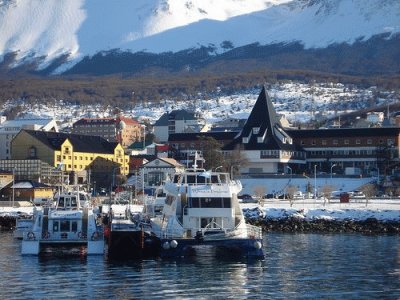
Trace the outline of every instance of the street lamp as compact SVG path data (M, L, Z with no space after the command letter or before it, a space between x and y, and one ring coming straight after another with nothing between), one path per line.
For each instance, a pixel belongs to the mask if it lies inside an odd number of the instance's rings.
M314 198L317 199L317 190L316 177L317 179L316 172L317 166L315 163L314 168Z
M290 170L290 179L292 179L292 168L290 166L286 166L288 167L286 168Z
M145 137L146 133L145 130L146 126L145 125L141 125L141 126L143 129L143 151L145 148Z
M330 178L332 182L332 170L334 166L335 168L336 164L332 164L331 167L330 171L331 169L330 174Z
M14 207L15 195L15 166L13 169L13 178L12 193L12 207Z

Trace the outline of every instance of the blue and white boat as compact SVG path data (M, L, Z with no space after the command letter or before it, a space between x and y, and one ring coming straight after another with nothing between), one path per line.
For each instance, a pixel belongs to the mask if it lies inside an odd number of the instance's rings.
M232 255L240 257L247 257L260 258L264 257L261 228L246 223L244 216L237 197L242 188L241 183L230 179L229 173L207 171L203 169L194 168L175 174L173 180L165 182L163 188L166 195L165 202L161 213L151 217L152 230L161 239L161 257L182 257L197 254L206 245L216 250L216 255Z
M76 191L62 193L56 196L54 205L38 208L35 212L32 227L23 232L21 253L24 255L38 255L45 252L50 249L57 251L69 251L76 250L81 254L104 254L104 237L102 227L97 221L97 213L91 205L88 195L82 192Z

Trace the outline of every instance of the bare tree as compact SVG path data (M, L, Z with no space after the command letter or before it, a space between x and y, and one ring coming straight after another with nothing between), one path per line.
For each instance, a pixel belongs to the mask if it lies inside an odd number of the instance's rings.
M364 194L366 198L366 207L368 204L369 199L377 193L377 188L375 184L372 184L371 183L363 185L360 189Z
M232 177L238 174L241 166L242 167L248 165L248 161L247 157L243 154L243 145L237 145L233 151L226 157L225 162L227 170L230 170L231 172Z
M298 191L298 188L297 187L293 185L289 185L287 188L287 193L289 197L290 205L292 207L294 199L294 196L297 191Z
M255 186L253 190L254 194L258 200L259 204L263 205L263 196L265 195L266 191L266 187L264 186Z
M333 186L331 185L327 185L323 186L322 192L324 199L324 207L326 203L326 198L328 201L328 203L330 203L331 195L332 197Z

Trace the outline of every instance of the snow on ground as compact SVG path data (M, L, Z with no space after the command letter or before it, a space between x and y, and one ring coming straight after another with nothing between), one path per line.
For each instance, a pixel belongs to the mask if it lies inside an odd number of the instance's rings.
M339 200L331 200L329 203L319 199L308 199L296 200L292 203L288 200L268 199L259 204L253 203L240 203L247 216L256 217L265 217L273 219L279 219L294 216L308 220L318 219L335 220L350 220L361 221L370 218L374 218L381 221L395 221L400 222L400 198L394 199L373 199L366 201L365 199L356 201L352 200L348 203L340 203ZM33 207L20 207L16 208L8 207L0 207L0 216L9 215L14 216L20 213L24 213L31 214L33 211ZM119 214L124 214L126 207L125 205L112 205L113 212ZM143 207L140 205L131 205L132 212L141 212ZM102 212L108 212L109 206L105 204L102 208Z
M369 107L375 105L394 103L398 101L395 91L389 91L381 94L383 98L374 96L376 92L376 87L371 87L367 89L358 89L352 86L348 86L338 83L316 83L312 85L293 82L288 82L284 84L275 84L267 86L267 90L272 100L275 109L279 114L283 114L291 123L296 122L305 123L314 119L319 115L323 117L331 117L344 113ZM156 103L145 101L138 103L133 107L122 111L125 116L136 118L140 121L145 119L152 123L156 121L166 112L178 109L183 109L196 112L209 124L229 118L242 119L247 119L260 92L261 87L240 93L231 95L216 94L212 96L199 94L197 98L191 99L191 101L178 101L166 99ZM34 105L10 100L1 108L5 110L19 105L25 113L25 118L53 118L61 123L60 128L71 127L73 123L84 117L93 118L101 118L113 116L114 107L73 105L62 100L55 100L52 105L46 106L41 103Z
M341 221L346 220L362 221L370 218L374 218L381 221L395 221L400 222L400 198L391 200L373 199L366 201L365 199L356 201L352 200L348 203L342 203L338 200L331 200L329 203L319 199L312 199L296 200L292 203L288 200L279 200L275 199L269 200L265 200L260 204L241 204L242 208L247 212L247 216L254 217L264 217L274 219L278 219L290 217L294 217L303 218L307 220L320 219Z

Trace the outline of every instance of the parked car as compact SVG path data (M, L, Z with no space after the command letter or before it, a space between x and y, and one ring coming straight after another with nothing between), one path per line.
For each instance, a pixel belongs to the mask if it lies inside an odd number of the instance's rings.
M47 198L34 198L33 201L32 201L35 206L39 206L46 205L51 203L51 199Z
M257 199L256 199L252 196L248 194L244 194L244 195L238 197L242 200L242 203L258 203Z

